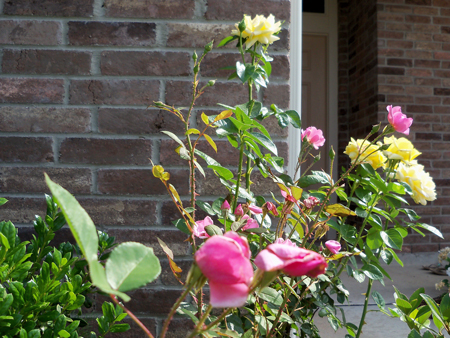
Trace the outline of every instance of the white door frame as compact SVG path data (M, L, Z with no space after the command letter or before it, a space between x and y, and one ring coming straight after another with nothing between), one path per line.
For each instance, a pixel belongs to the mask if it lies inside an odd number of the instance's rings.
M335 151L337 151L338 139L338 33L338 22L337 0L325 0L325 14L306 13L302 13L302 0L291 0L290 51L290 107L301 114L302 71L302 34L304 33L323 35L327 36L328 48L327 60L328 64L328 127L329 133L327 142L336 145ZM296 160L301 148L301 131L290 126L288 138L289 146L289 153L288 174L293 175L296 164ZM338 170L336 164L333 175L335 178ZM322 154L322 156L328 156L328 154Z

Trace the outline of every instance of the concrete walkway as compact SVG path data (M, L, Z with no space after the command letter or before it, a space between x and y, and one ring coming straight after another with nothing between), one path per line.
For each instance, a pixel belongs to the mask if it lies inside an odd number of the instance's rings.
M435 284L447 277L432 274L426 270L421 269L423 265L437 264L437 253L431 253L407 254L399 254L399 258L403 261L404 267L399 266L394 260L389 266L382 265L393 280L391 281L385 278L385 288L378 281L373 284L372 290L377 291L384 297L387 307L393 308L393 305L388 305L394 302L394 293L393 284L401 292L409 297L416 290L420 287L424 287L427 294L433 297L439 296L444 290L438 292L435 288ZM365 338L407 338L410 331L407 325L396 318L392 319L379 312L368 312L365 320L367 324L363 327L363 332L361 336ZM347 274L343 273L343 283L350 292L349 303L343 306L347 321L352 323L358 326L360 320L364 302L364 294L366 291L367 285L366 281L361 284L352 278L348 278ZM344 338L347 333L347 329L341 329L336 332L331 328L326 319L316 316L315 323L319 326L321 338L336 337ZM369 310L377 310L378 308L371 297L369 304Z

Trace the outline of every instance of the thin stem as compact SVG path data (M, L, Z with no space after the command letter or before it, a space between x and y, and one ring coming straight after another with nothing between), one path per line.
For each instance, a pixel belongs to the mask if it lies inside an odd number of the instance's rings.
M111 294L110 295L110 296L114 303L115 303L123 309L133 320L147 335L148 337L153 338L155 337L151 334L151 333L139 319L129 310L122 304L119 302L115 295Z
M365 300L362 314L358 329L355 338L359 338L361 333L367 311L368 303L370 295L373 282L372 278L371 280L370 278L365 296Z
M181 303L188 294L193 287L193 285L189 285L177 300L173 306L172 306L171 310L164 323L161 331L160 338L164 338L167 332L168 328L169 325L176 311Z
M208 317L212 309L212 307L213 306L209 305L206 310L204 314L199 320L199 321L193 331L188 337L189 338L195 337L197 334L203 332L202 327L205 321Z
M233 207L231 211L232 212L234 212L236 210L238 198L239 194L240 182L242 175L242 171L243 157L245 145L241 137L241 144L239 158L238 175L236 185L235 193L235 197L233 203Z

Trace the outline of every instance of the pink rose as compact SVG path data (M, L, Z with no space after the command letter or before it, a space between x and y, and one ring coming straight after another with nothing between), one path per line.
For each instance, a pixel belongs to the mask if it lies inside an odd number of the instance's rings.
M242 216L244 213L243 209L241 204L239 204L236 208L234 213L236 217L237 216Z
M283 273L294 277L306 275L310 277L315 277L326 272L327 263L324 257L313 251L298 247L286 241L283 242L271 244L265 249L258 254L254 262L258 268L264 271L271 271L282 270Z
M193 228L193 232L194 236L204 239L212 236L208 235L205 229L205 227L209 225L213 225L213 221L208 215L204 220L198 221L196 221Z
M305 130L302 130L301 137L302 141L306 136L306 140L316 149L324 145L325 141L322 130L318 129L315 127L309 127Z
M320 203L320 200L317 198L313 196L311 196L309 197L303 201L303 203L307 209L311 209L312 208Z
M221 210L230 210L231 207L230 206L229 202L226 200L224 200L223 204L221 206Z
M413 118L407 118L407 116L406 115L402 113L401 108L402 107L398 106L393 107L392 105L388 105L386 108L388 112L388 120L389 122L396 131L402 133L406 135L409 135L410 130L410 126L411 126L413 122Z
M252 229L253 228L259 228L259 225L256 220L255 220L247 215L245 215L241 218L244 220L247 220L246 224L243 228L242 226L242 230Z
M215 235L208 239L195 254L195 260L198 266L204 275L209 280L210 292L210 302L213 307L239 307L244 305L247 299L249 291L249 286L253 277L253 269L249 259L251 255L247 239L230 230L222 236Z
M338 242L334 240L329 240L325 242L325 245L329 251L333 254L334 254L338 253L341 249L341 244Z
M271 211L274 216L278 216L279 212L278 214L277 207L271 202L267 202L263 205L263 209L267 212Z
M248 206L248 210L249 209L251 213L256 214L261 214L263 212L261 208L257 206L249 204Z

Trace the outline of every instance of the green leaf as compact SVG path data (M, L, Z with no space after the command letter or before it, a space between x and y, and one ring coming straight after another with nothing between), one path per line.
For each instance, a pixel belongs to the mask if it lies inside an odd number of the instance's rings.
M103 267L100 262L96 261L92 261L89 265L91 278L92 280L92 284L98 287L101 291L119 296L127 303L131 298L126 294L122 292L112 289L106 277L106 273Z
M209 225L205 227L207 234L211 236L216 235L222 236L223 234L222 230L217 226L215 225Z
M232 179L234 176L232 172L228 169L224 167L220 166L213 165L209 165L208 168L212 169L215 172L221 177L226 180Z
M180 145L180 146L185 147L183 143L176 135L169 131L160 131L165 134L171 138Z
M380 235L380 231L378 229L374 228L371 228L369 232L367 237L367 241L366 242L370 249L373 250L378 249L383 243L383 241Z
M65 330L60 330L58 333L59 336L65 338L70 338L71 335Z
M83 254L88 262L97 260L98 238L95 226L91 219L87 213L70 193L59 185L55 183L45 174L46 183L53 195L56 202L60 207L75 238Z
M384 243L388 246L394 249L401 250L403 243L403 238L399 232L395 229L389 229L386 231L382 231L381 230L380 235Z
M364 264L364 265L361 269L366 276L371 279L376 280L381 280L383 279L383 275L381 271L374 265L370 264Z
M431 232L441 238L444 239L443 235L442 234L438 229L433 226L423 223L417 223L416 226L423 228Z
M407 338L422 338L422 337L415 329L413 330L409 333Z
M230 42L239 38L239 36L229 36L227 37L220 41L220 42L217 46L217 48L224 46Z
M411 304L408 301L401 298L397 298L395 301L397 306L403 313L408 314L411 312L412 308Z
M245 131L244 134L245 136L250 138L260 144L267 149L277 156L278 155L277 148L273 141L264 135L260 133L254 132L249 132Z
M279 292L269 287L264 287L258 294L259 297L275 305L280 306L282 306L281 305L283 301L283 295Z
M181 231L189 235L191 235L191 233L184 220L185 219L177 219L179 220L173 221L173 222L176 227Z
M289 116L291 123L295 128L300 129L301 127L301 121L300 116L297 111L293 110L287 110L289 111L285 111L285 114Z
M4 223L2 228L1 231L3 234L7 239L10 246L10 247L14 247L15 245L15 240L17 231L15 227L12 222L8 221L9 222Z
M0 297L0 315L4 315L8 313L8 311L14 300L14 298L12 294L7 294L2 300Z
M140 243L132 242L127 242L119 245L113 250L105 266L107 280L113 289L123 292L129 291L138 288L151 282L160 274L161 268L159 260L154 254L152 249Z
M438 327L441 326L441 328L444 324L444 320L436 303L429 295L422 293L421 296L422 297L429 307L433 315L433 319Z
M381 294L379 292L375 291L373 292L372 293L372 297L374 301L375 301L378 306L379 307L383 309L385 308L385 301Z
M446 293L442 299L440 305L440 312L445 322L449 322L450 320L450 298L448 293Z
M28 338L40 338L41 336L40 330L38 329L34 329L28 332Z
M7 203L8 200L4 198L0 198L0 206L6 203Z
M110 332L114 333L119 332L125 332L129 330L130 329L130 325L126 323L122 323L120 324L115 324L110 327Z

